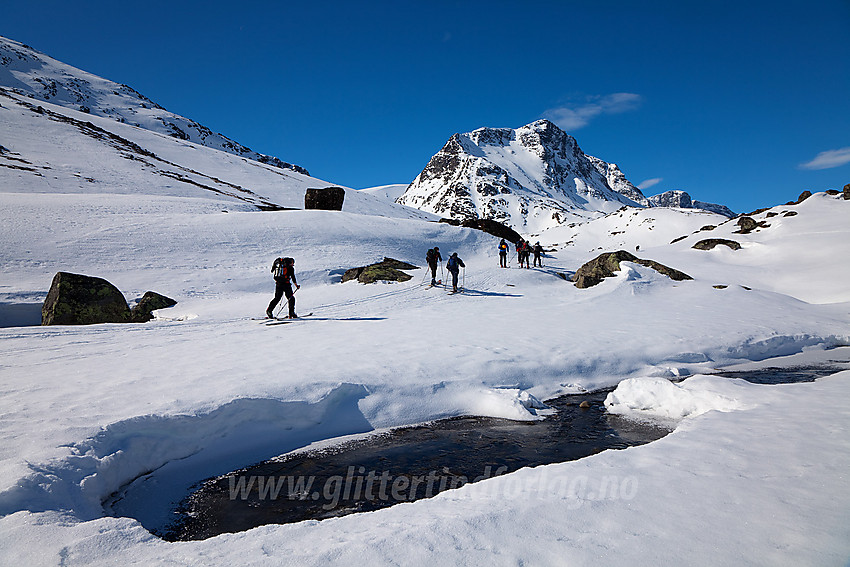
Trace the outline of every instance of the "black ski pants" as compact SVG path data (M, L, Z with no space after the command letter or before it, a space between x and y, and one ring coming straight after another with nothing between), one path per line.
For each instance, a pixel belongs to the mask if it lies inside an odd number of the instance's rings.
M429 267L431 270L432 274L432 278L431 282L433 285L436 281L437 266L437 262L432 262L434 263L429 263Z
M295 299L290 280L281 278L275 280L276 284L274 299L271 302L268 307L268 311L273 311L280 301L283 296L285 295L288 301L289 313L290 318L295 316Z

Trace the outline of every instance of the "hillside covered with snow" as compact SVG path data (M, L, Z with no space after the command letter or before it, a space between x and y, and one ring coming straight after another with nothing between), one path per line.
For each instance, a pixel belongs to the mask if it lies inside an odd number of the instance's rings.
M0 85L12 92L23 95L35 101L48 102L84 113L107 118L229 153L307 175L307 170L302 167L284 162L276 157L258 153L192 120L170 112L127 85L119 84L65 64L37 51L31 47L7 38L0 37Z

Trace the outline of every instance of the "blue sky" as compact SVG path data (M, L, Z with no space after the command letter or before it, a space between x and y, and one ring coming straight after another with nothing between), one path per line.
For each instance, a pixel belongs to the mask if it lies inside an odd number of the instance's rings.
M518 127L545 116L564 127L587 153L617 164L648 195L681 188L697 199L725 204L740 212L791 200L804 190L840 189L850 181L850 5L849 0L697 2L645 0L529 1L241 2L205 1L77 2L47 0L35 4L17 2L4 4L0 33L86 71L129 85L170 110L199 121L253 149L304 166L316 177L355 188L411 181L452 134L482 127Z

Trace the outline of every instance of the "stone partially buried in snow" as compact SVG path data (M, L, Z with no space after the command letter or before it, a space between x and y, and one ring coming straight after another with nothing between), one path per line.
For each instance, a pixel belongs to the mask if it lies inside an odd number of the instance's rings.
M153 319L152 311L171 307L177 304L177 301L155 292L151 291L147 291L137 305L131 309L131 318L133 322L146 322Z
M621 271L620 262L625 261L637 263L651 268L677 281L693 280L689 275L654 261L638 258L626 251L620 250L601 254L594 259L581 266L574 275L573 280L577 288L587 288L599 284L604 278L615 276L614 272Z
M721 238L708 238L700 241L694 244L691 248L702 250L710 250L719 245L723 245L727 246L733 250L737 250L741 249L741 245L737 241Z
M345 194L345 190L340 187L328 187L319 189L311 188L306 190L305 199L305 209L333 210L340 211L342 210Z
M401 282L410 280L413 277L400 270L408 270L417 269L417 266L404 262L390 258L385 257L383 261L368 266L349 269L342 275L342 282L350 281L355 279L362 283L373 283L380 280L387 281L397 281Z
M49 291L42 308L42 325L72 325L106 323L124 323L131 321L131 313L125 298L113 284L101 278L64 272L58 272L54 277Z

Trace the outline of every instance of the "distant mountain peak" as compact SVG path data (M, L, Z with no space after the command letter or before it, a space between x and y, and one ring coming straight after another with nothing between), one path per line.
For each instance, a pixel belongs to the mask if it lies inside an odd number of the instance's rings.
M481 218L496 220L521 231L537 231L571 220L589 218L613 211L625 205L641 206L646 199L638 189L628 182L616 166L584 154L575 139L548 120L539 120L518 128L480 128L471 132L454 134L407 189L397 202L456 219ZM607 178L608 172L621 182L612 187Z
M549 120L541 119L516 129L486 127L452 136L396 202L455 219L493 219L524 233L537 232L564 223L585 221L615 211L624 206L639 207L668 206L700 208L730 216L735 215L725 206L693 201L684 191L648 198L627 178L617 165L584 153L575 139Z
M648 198L649 206L656 207L667 207L688 208L701 209L720 214L729 218L733 218L737 215L726 206L718 204L704 202L696 200L692 200L691 196L686 192L681 190L671 190L650 197Z
M129 86L105 79L63 63L22 43L0 36L0 88L37 100L130 124L175 138L189 141L280 168L293 170L304 175L310 175L305 168L282 161L276 157L258 153L192 120L170 112Z

